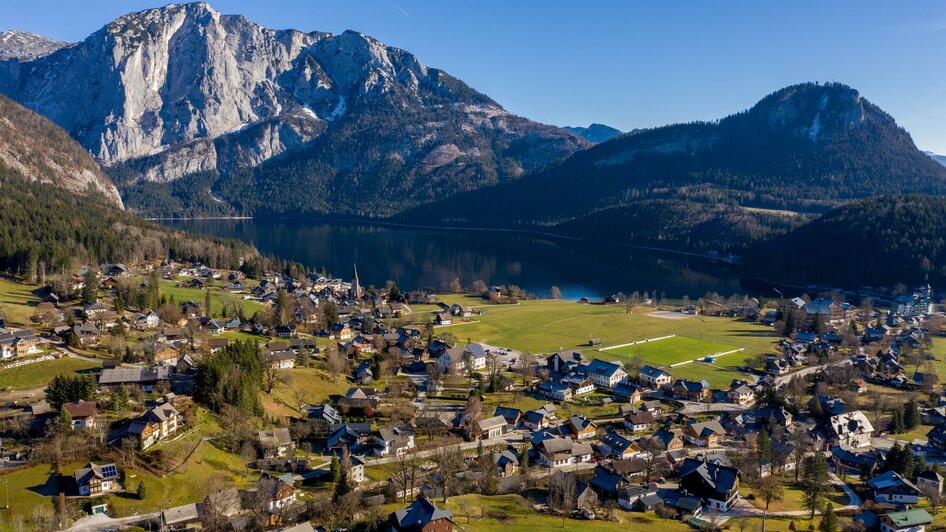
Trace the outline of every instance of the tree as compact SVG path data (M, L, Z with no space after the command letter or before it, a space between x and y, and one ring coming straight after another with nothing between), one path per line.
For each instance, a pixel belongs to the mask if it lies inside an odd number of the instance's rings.
M144 500L147 496L147 489L144 481L140 481L137 486L136 495L139 500Z
M552 286L550 292L550 298L553 299L563 299L563 295L561 289L557 286Z
M810 515L813 520L815 512L822 508L827 498L828 492L830 488L827 463L822 453L819 452L814 455L806 458L805 462L802 485L804 490L803 497L803 507L810 511Z
M453 293L458 293L462 292L462 285L458 277L452 280L449 285L449 291Z
M813 322L812 331L817 334L823 334L826 330L826 326L821 314L816 314Z
M204 315L208 317L212 316L211 307L211 297L210 288L208 287L204 289Z
M905 431L905 427L903 411L898 409L893 412L890 424L890 431L895 434L903 433Z
M915 400L911 399L905 405L903 419L905 429L908 431L920 425L920 413Z
M827 503L822 514L822 518L819 527L819 532L838 532L839 529L838 520L831 503Z
M124 385L120 385L116 392L112 396L112 406L115 411L121 414L127 409L129 402L129 394L127 389Z
M762 500L765 504L762 519L761 532L765 532L765 527L768 510L771 502L776 502L782 500L784 493L783 487L779 479L771 474L765 477L760 477L757 481L755 487L756 496Z
M772 445L770 437L766 429L760 430L755 443L755 456L760 478L764 475L764 466L770 464L773 454Z
M561 471L557 471L550 476L549 485L549 490L548 501L551 508L560 512L563 517L563 527L565 516L573 509L577 488L574 475Z
M81 305L88 305L93 303L97 300L98 289L100 282L98 273L93 271L89 270L85 276L84 283L81 292Z
M799 481L799 478L804 466L805 456L812 444L812 440L805 430L797 430L790 434L790 442L794 450L792 454L792 460L794 465L795 481L796 485Z
M323 301L320 307L322 318L326 328L339 322L338 308L334 302L330 301Z

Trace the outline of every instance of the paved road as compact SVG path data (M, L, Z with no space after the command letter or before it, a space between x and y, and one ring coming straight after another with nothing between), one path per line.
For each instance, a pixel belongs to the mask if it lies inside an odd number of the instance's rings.
M71 532L104 531L118 531L132 524L153 520L158 517L158 513L151 513L149 514L139 514L131 516L119 518L114 518L101 514L82 518L76 521L71 528L65 529Z
M777 386L785 386L794 376L803 376L812 373L822 371L830 365L849 365L853 363L850 359L843 359L843 360L830 364L807 367L795 372L774 378Z
M463 450L469 450L476 449L482 441L483 448L505 444L520 444L525 440L524 434L519 432L504 435L503 437L467 442L452 444L446 447ZM379 465L393 462L397 460L397 456L386 456L383 457L366 460L367 465ZM417 458L423 458L432 456L440 450L440 448L423 450L410 454L410 457Z

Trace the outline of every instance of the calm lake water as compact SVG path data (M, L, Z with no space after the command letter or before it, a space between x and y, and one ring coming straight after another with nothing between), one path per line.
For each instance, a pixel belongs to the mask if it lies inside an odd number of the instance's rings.
M332 274L348 279L356 262L362 284L382 286L387 280L395 280L402 290L430 287L441 291L457 276L466 287L476 280L483 280L489 284L513 284L538 295L547 296L552 285L559 286L567 299L600 298L618 292L647 291L676 298L686 295L695 298L711 290L728 296L734 293L759 293L729 267L711 264L699 258L513 232L412 228L354 223L255 219L251 220L183 220L163 223L178 228L211 235L239 239L254 244L262 253L291 259L316 268L323 266Z

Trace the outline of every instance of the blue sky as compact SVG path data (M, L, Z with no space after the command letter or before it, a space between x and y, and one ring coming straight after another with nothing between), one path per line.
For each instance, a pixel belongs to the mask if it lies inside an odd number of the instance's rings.
M268 27L337 32L352 28L417 54L425 64L445 69L519 115L558 125L609 124L624 130L690 120L712 120L748 107L767 93L786 85L803 81L836 81L847 83L894 116L912 134L919 148L946 153L946 1L877 2L872 0L816 2L703 1L643 2L632 1L414 0L218 0L210 3L220 12L241 14ZM80 40L120 14L165 3L131 0L35 1L3 0L0 29L28 30L63 40Z

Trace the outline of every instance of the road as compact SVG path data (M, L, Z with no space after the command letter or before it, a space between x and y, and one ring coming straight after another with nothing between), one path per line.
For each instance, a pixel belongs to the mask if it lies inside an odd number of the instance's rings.
M829 477L831 484L844 491L848 498L848 501L846 505L836 508L835 511L848 510L855 510L859 509L863 501L852 489L833 473L829 473ZM738 501L730 511L724 513L723 515L731 518L740 517L761 517L763 513L762 509L756 507L744 498L740 497ZM804 516L810 515L810 510L792 510L794 511L768 512L767 517L781 517ZM821 514L816 511L815 514Z
M525 439L524 434L519 432L504 435L503 437L452 444L445 447L456 449L465 450L477 449L481 442L484 448L493 446L507 444L521 444ZM393 462L397 460L397 456L385 456L366 460L366 464L370 466L375 465L380 465ZM432 456L440 450L443 446L437 448L417 451L408 455L413 458L424 458Z
M114 518L101 514L83 517L75 522L72 526L66 530L70 532L103 531L117 531L125 528L129 525L157 519L159 513L151 513L149 514L140 514L119 518Z
M780 387L786 385L794 376L804 376L816 372L822 371L830 365L849 365L853 363L850 359L843 359L843 360L830 364L807 367L795 372L785 375L780 376L775 378L776 385Z

